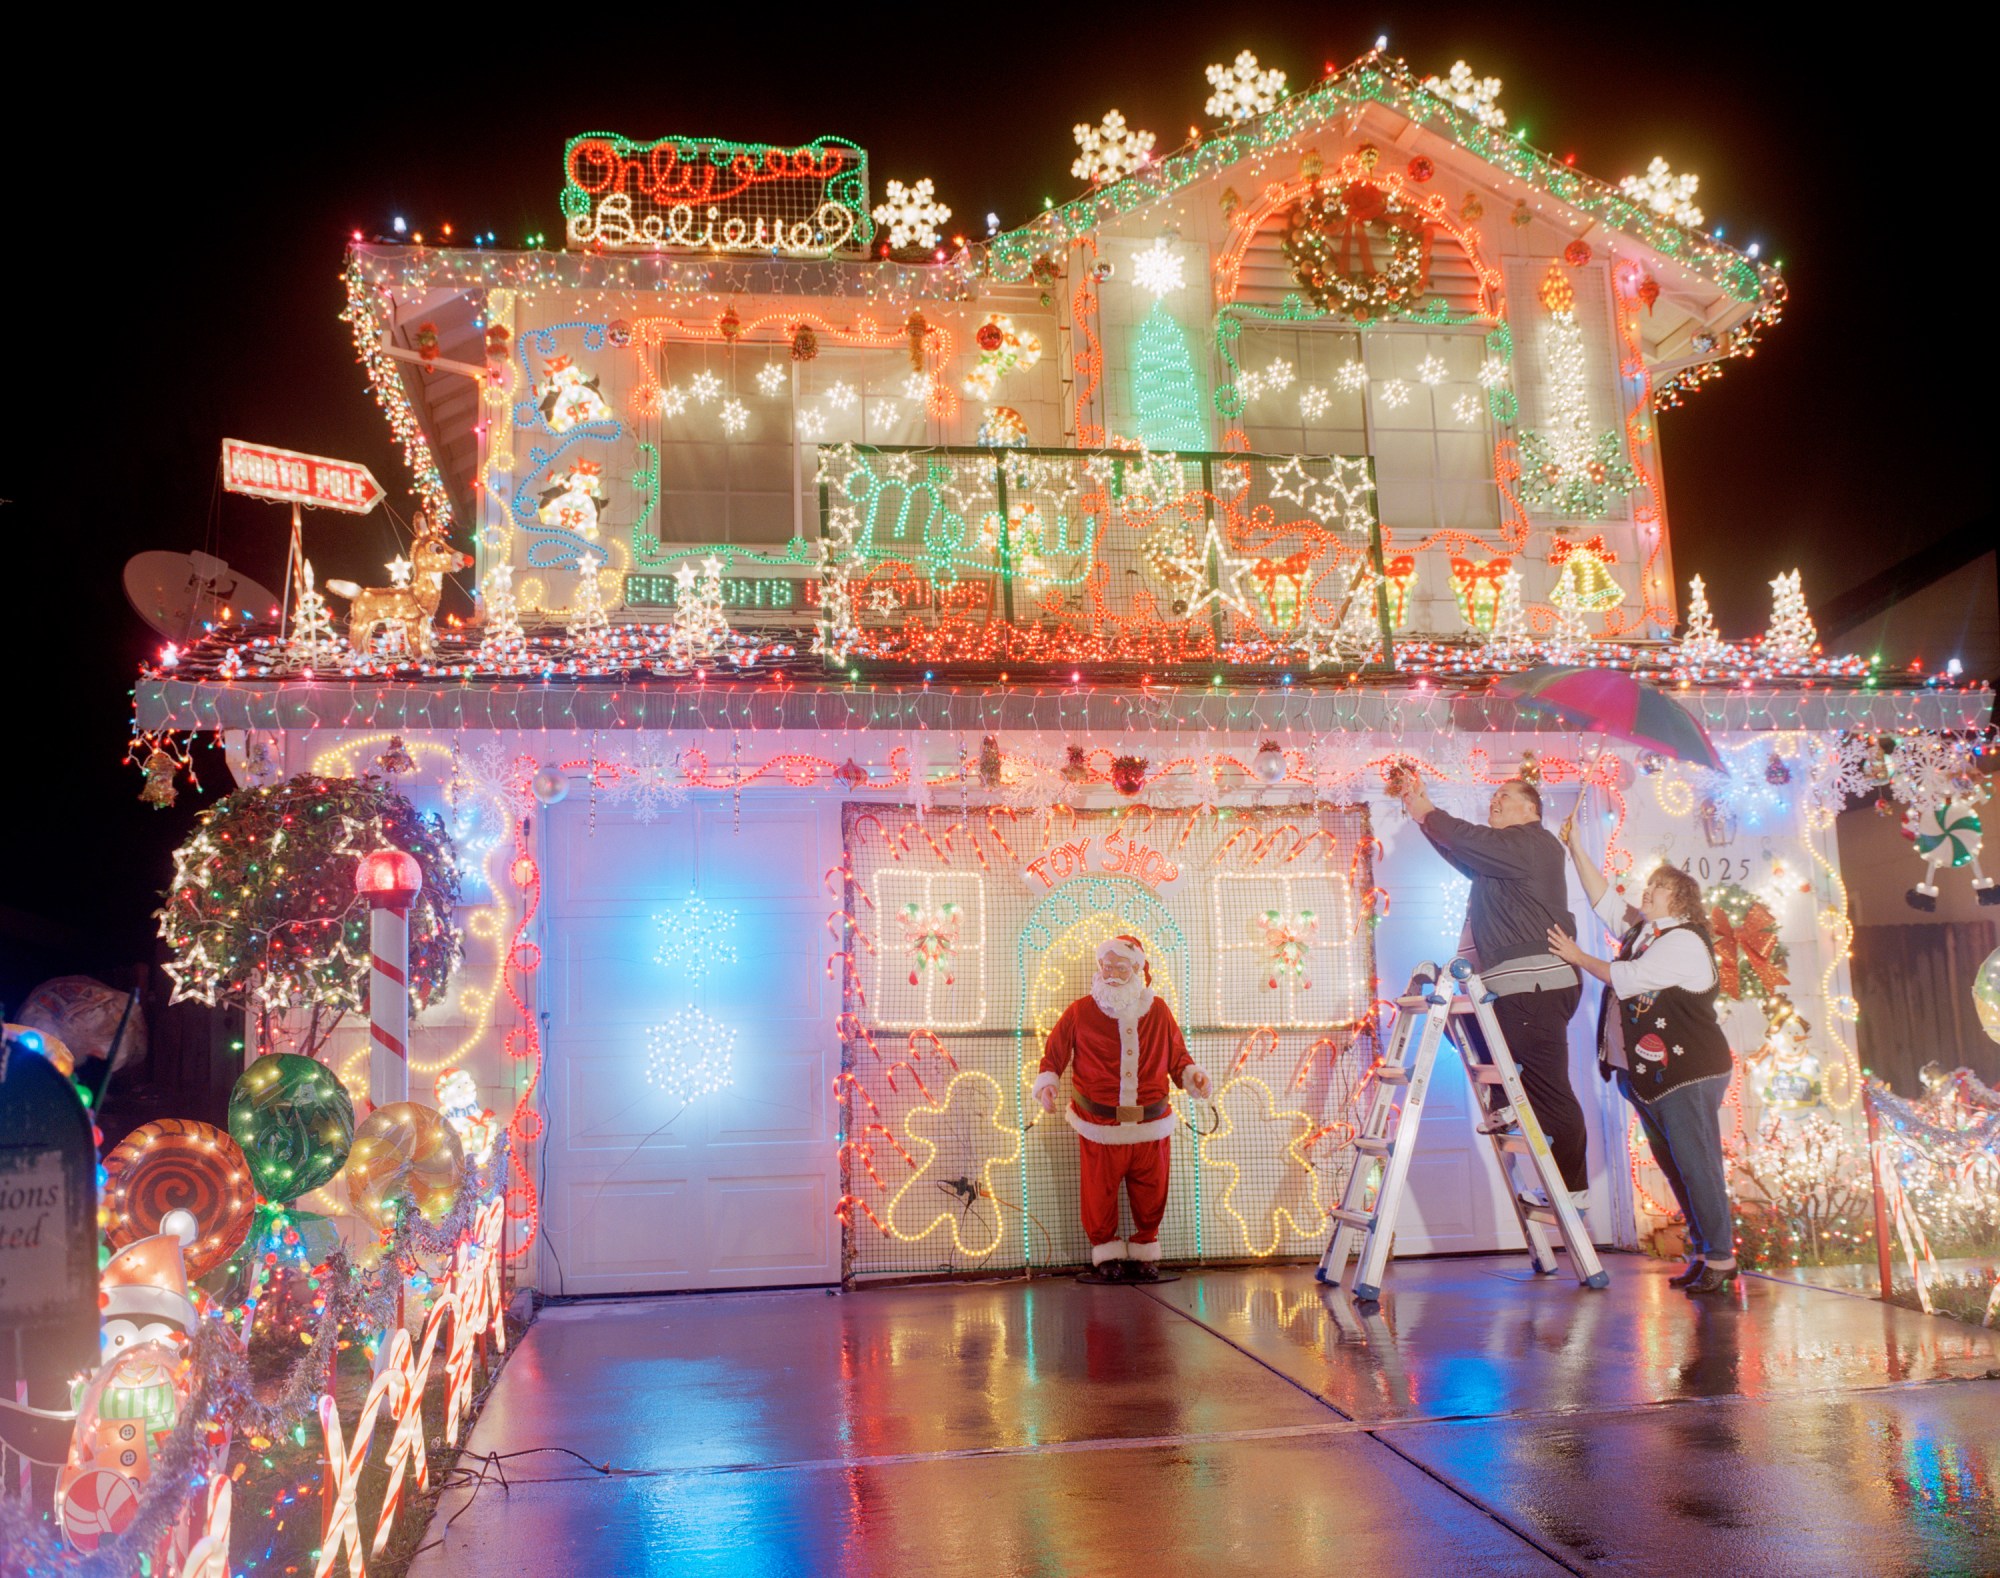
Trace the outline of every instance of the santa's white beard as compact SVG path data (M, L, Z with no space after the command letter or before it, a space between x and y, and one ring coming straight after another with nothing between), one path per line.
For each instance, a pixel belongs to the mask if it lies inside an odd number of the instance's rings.
M1154 1000L1154 992L1141 976L1134 976L1123 982L1113 982L1100 975L1094 978L1091 987L1091 995L1096 1004L1107 1016L1124 1023L1134 1023L1147 1012Z

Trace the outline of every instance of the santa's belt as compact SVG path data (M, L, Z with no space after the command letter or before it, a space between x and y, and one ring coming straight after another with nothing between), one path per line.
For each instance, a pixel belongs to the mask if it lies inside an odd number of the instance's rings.
M1126 1123L1150 1122L1167 1115L1171 1110L1171 1103L1165 1100L1145 1106L1133 1105L1110 1106L1095 1102L1079 1094L1073 1094L1072 1103L1087 1116L1107 1122Z

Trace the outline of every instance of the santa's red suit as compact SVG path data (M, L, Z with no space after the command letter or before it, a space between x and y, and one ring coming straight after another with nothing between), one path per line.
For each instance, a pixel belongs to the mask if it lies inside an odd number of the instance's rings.
M1033 1091L1037 1100L1054 1091L1065 1069L1072 1073L1072 1101L1064 1116L1080 1137L1080 1215L1096 1266L1113 1260L1158 1261L1158 1236L1168 1197L1171 1137L1177 1120L1168 1099L1170 1081L1202 1097L1209 1092L1209 1077L1191 1058L1180 1029L1167 1005L1151 993L1149 971L1121 985L1097 978L1089 995L1069 1005L1048 1036ZM1144 968L1143 948L1135 938L1117 937L1100 946L1099 959L1115 953ZM1129 1240L1119 1237L1118 1192L1124 1183L1134 1225Z

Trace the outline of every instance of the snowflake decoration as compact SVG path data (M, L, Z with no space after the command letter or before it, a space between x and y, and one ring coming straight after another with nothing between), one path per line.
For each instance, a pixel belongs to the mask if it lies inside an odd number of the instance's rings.
M1123 113L1114 108L1108 111L1097 128L1080 122L1073 127L1073 136L1081 152L1072 165L1072 175L1096 185L1120 179L1135 172L1149 161L1155 141L1153 132L1128 128Z
M1480 124L1490 129L1498 129L1506 124L1506 116L1496 103L1503 84L1498 77L1476 77L1464 59L1453 64L1447 77L1443 79L1434 76L1424 79L1422 86L1431 93L1470 115Z
M735 1043L735 1031L690 1005L671 1016L666 1023L648 1028L647 1082L664 1092L670 1100L685 1104L700 1095L729 1088L733 1083L732 1059Z
M1157 299L1182 288L1185 283L1185 266L1183 258L1162 240L1157 240L1148 248L1133 257L1133 282L1138 288L1148 291Z
M748 426L749 414L747 409L739 400L731 399L723 403L720 412L723 427L725 432L732 435L740 433Z
M1382 384L1379 389L1378 398L1383 406L1390 409L1397 409L1407 404L1410 397L1410 389L1407 383L1399 379L1394 379Z
M682 966L691 982L699 984L713 966L737 964L738 952L734 937L738 916L734 909L710 905L692 891L678 910L654 917L662 937L654 958L661 966Z
M1693 201L1699 186L1699 176L1692 174L1674 174L1663 157L1653 157L1644 176L1625 176L1619 183L1620 192L1651 209L1655 213L1684 226L1699 227L1704 223L1704 213Z
M1507 364L1497 357L1489 357L1482 362L1477 374L1478 381L1483 388L1490 390L1504 387L1509 377L1509 370Z
M775 397L787 381L784 368L775 360L767 363L757 372L755 380L760 393L767 397Z
M1314 421L1325 414L1330 407L1331 399L1329 392L1321 386L1307 385L1300 392L1300 411L1302 419L1309 422Z
M1417 378L1424 384L1434 386L1444 381L1447 372L1446 365L1440 357L1432 355L1424 358L1417 367Z
M807 408L799 412L797 420L798 431L801 438L809 440L817 440L825 435L827 427L827 420L824 414L816 408Z
M1232 65L1211 64L1205 68L1205 77L1214 90L1206 102L1205 114L1229 122L1233 122L1268 113L1284 94L1287 79L1283 70L1260 70L1257 57L1247 49L1238 54Z
M892 249L937 247L941 239L941 226L951 217L952 209L936 202L932 179L923 178L906 188L902 182L892 179L886 183L885 201L872 210L876 223L888 227L888 243Z
M690 381L689 392L697 403L706 404L715 399L721 394L722 386L718 377L711 372L704 370Z
M1358 360L1348 360L1338 369L1335 378L1336 385L1343 392L1358 392L1367 385L1368 374L1364 365Z
M648 741L640 746L630 761L616 763L616 776L606 784L603 793L607 804L630 804L635 821L651 824L665 810L676 808L685 801L687 791L682 779L677 755L658 742Z
M1260 378L1260 386L1263 390L1275 392L1290 387L1295 380L1294 370L1289 363L1282 360L1275 360L1265 368Z
M826 402L835 410L847 410L853 406L858 396L854 387L843 381L836 381L825 393Z
M661 403L663 411L667 416L676 417L684 412L688 403L688 393L678 386L668 385L661 391Z
M902 397L912 402L919 403L926 401L929 391L928 380L924 374L913 372L906 378L902 387Z
M1482 407L1477 398L1469 394L1462 394L1455 401L1452 408L1452 414L1457 421L1469 425L1474 424L1478 419Z

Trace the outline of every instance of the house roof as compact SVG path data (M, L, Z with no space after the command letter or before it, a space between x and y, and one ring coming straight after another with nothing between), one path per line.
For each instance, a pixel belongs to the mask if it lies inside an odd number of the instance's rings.
M1680 392L1714 376L1724 360L1750 352L1760 334L1781 316L1788 290L1778 268L1731 248L1707 232L1683 224L1503 130L1486 125L1472 112L1426 88L1404 61L1376 50L1283 100L1267 113L1206 133L1121 180L1104 184L974 248L988 278L1007 283L1027 278L1036 258L1061 249L1107 223L1140 212L1241 161L1327 127L1346 132L1362 116L1377 115L1456 147L1494 172L1497 186L1518 186L1553 199L1581 240L1612 231L1649 253L1658 267L1709 287L1705 300L1690 301L1701 326L1685 337L1687 353L1656 369L1655 398L1671 404Z

